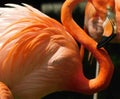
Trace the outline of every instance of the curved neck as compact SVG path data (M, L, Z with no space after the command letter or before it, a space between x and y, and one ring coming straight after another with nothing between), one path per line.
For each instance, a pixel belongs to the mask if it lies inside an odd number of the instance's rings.
M62 7L61 14L61 20L63 24L65 27L74 38L90 51L97 60L99 63L100 67L100 71L97 77L93 79L89 80L84 76L83 71L80 71L79 74L78 81L75 82L76 87L74 86L73 86L75 91L76 90L77 90L83 93L89 94L92 93L99 91L103 89L108 86L109 82L110 82L113 72L113 65L109 56L106 51L102 48L103 49L96 49L96 47L97 43L84 32L83 29L78 26L75 22L72 17L72 12L74 8L78 3L82 1L83 0L66 0Z
M91 2L98 11L102 11L102 12L106 13L106 10L107 6L110 6L114 12L115 6L115 0L87 0Z
M103 19L105 19L107 11L107 6L110 6L113 13L115 10L115 1L113 0L89 0L93 5L95 8L99 16Z

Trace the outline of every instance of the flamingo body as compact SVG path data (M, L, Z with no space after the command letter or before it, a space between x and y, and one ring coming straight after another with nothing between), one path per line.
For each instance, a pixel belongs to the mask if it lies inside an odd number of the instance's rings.
M0 49L0 81L5 83L10 89L15 96L23 98L35 99L39 99L41 97L55 91L65 90L69 89L67 88L72 79L72 76L75 74L78 67L76 62L80 59L79 54L79 49L75 41L71 35L69 35L62 25L56 21L42 13L31 7L29 5L21 6L10 4L13 8L4 8L0 10L1 11L3 12L1 17L2 17L1 21L4 22L1 31L1 35L0 40L1 44ZM15 15L15 19L13 16L14 11L16 12Z

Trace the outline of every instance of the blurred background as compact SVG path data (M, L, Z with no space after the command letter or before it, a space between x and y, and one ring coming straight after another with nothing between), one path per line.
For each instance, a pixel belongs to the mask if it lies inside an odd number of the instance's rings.
M120 44L113 44L109 43L105 48L107 50L111 57L113 61L115 68L115 69L112 80L108 88L102 91L97 94L98 95L97 98L94 98L94 95L84 95L79 93L67 92L66 91L60 92L56 92L49 95L45 97L42 98L45 99L59 99L57 98L62 99L120 99ZM66 0L6 0L2 1L4 0L0 1L0 6L3 7L5 3L14 3L18 4L25 3L29 4L38 9L49 16L59 21L60 21L60 12L62 3ZM84 68L84 72L86 76L86 77L90 78L90 79L95 77L96 65L96 61L94 58L92 63L89 62L87 58L88 58L88 52L86 49L85 53L84 62L83 60ZM86 3L87 0L86 1L78 5L75 9L73 13L74 20L83 28L84 24L84 10Z

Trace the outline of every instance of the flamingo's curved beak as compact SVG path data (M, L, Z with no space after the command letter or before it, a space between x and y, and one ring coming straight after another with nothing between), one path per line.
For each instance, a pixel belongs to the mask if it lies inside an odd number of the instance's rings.
M100 48L108 44L116 35L117 28L115 20L115 16L113 10L112 12L110 7L107 7L107 12L106 19L103 24L104 30L104 31L103 35L101 39L98 43L97 48Z

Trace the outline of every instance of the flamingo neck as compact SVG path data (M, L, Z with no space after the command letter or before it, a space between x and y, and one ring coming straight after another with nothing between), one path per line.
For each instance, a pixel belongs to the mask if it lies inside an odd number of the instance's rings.
M89 43L91 45L92 44L95 48L97 44L97 43L90 38L85 32L82 28L79 27L73 19L72 16L72 12L75 6L81 1L84 1L82 0L66 0L66 1L62 7L61 18L61 20L63 24L65 27L69 32L76 40L80 41L81 44L83 44L84 42L85 46L89 46ZM87 42L87 41L91 41L92 42ZM81 34L82 32L82 36Z
M62 7L61 14L61 20L63 24L65 27L74 38L90 51L97 60L99 63L100 67L100 71L97 77L93 79L89 80L85 77L82 70L80 70L77 76L76 75L77 81L75 79L74 85L76 86L73 86L75 91L78 90L83 93L88 94L96 92L102 90L109 85L109 83L112 77L113 71L114 70L113 65L109 56L106 51L102 48L103 49L96 49L96 45L97 43L87 35L83 29L79 27L73 19L72 16L72 12L74 8L78 3L82 1L83 0L66 0Z
M106 9L108 5L109 6L110 6L113 12L115 11L115 1L113 0L89 0L93 5L95 8L99 16L103 19L105 19L107 11Z

